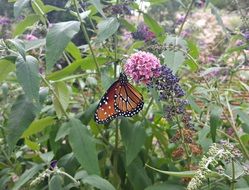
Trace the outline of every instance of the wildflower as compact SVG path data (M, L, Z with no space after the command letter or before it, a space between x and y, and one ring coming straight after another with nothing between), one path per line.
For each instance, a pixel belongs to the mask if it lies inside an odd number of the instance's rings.
M243 34L244 38L249 41L249 31L245 31Z
M155 34L151 31L149 30L148 26L143 23L140 23L137 28L137 31L132 33L133 38L135 39L149 41L155 38Z
M192 154L196 155L200 155L202 152L202 150L200 146L196 144L189 144L189 148L190 148Z
M207 1L204 0L196 0L195 2L195 6L199 8L201 8L205 6L205 2Z
M187 38L191 36L191 30L190 29L186 29L181 32L181 36L184 38Z
M141 82L145 84L148 84L151 79L158 76L156 71L160 66L160 62L158 58L149 52L139 51L139 52L132 54L128 60L127 60L125 65L125 69L124 69L126 74L131 77L134 81L138 83Z
M119 4L117 5L113 5L111 8L112 14L118 14L131 15L131 10L129 6L124 4Z
M241 40L237 40L236 42L236 46L241 46L245 43Z
M171 99L171 97L179 98L185 95L185 93L178 83L179 82L179 78L173 74L172 70L166 66L164 65L158 69L159 75L154 81L155 87L160 93L160 99L167 100L167 99Z
M174 117L177 115L182 114L185 112L185 106L189 103L185 100L179 99L175 99L174 105L166 105L165 110L165 114L166 112L165 116L167 120L171 121L173 118Z
M199 188L202 184L208 177L209 176L213 174L219 175L223 177L226 176L228 180L232 180L232 177L227 175L225 172L225 165L221 163L224 162L231 162L232 160L236 160L236 162L241 164L242 167L244 164L239 162L242 155L240 151L232 144L226 141L224 141L219 144L214 143L212 145L207 153L207 156L203 156L202 160L199 163L199 168L196 172L195 176L192 178L187 187L187 190L195 190ZM245 171L246 167L244 167Z
M27 34L25 37L26 40L30 41L38 39L37 37L31 34Z
M11 20L7 17L0 17L0 25L7 25L11 23Z
M131 9L128 4L129 3L123 3L125 4L121 4L111 5L105 8L104 11L112 15L122 14L123 15L131 15Z
M208 62L215 63L216 61L216 60L215 56L211 55L208 55Z
M178 25L182 24L184 21L184 17L185 19L184 15L179 15L178 17L177 15L176 24Z
M179 158L180 158L184 155L184 151L183 147L178 147L177 149L172 152L172 157L176 159Z
M50 170L55 170L53 169L57 168L57 160L53 160L52 162L51 160L50 166Z

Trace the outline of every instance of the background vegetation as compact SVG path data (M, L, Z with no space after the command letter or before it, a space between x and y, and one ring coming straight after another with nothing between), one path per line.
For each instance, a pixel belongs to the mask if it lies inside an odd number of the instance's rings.
M114 189L135 190L186 189L244 190L249 189L248 166L249 156L249 125L248 108L249 76L248 70L249 58L249 4L247 0L206 1L202 0L148 0L144 1L74 0L63 1L39 0L2 0L0 4L0 149L0 189L93 189L110 190ZM95 110L101 97L112 83L116 80L130 56L137 51L144 51L152 53L160 60L160 64L173 70L156 79L158 85L164 77L178 77L176 84L184 90L184 96L168 95L167 89L162 90L157 86L153 87L128 79L144 97L144 109L132 118L120 117L105 125L97 124L93 118ZM171 98L163 99L164 92ZM162 82L168 85L170 80Z

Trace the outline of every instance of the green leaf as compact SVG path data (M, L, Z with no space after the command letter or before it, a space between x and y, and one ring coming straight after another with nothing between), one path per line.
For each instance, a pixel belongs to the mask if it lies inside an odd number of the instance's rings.
M69 122L65 122L67 123L63 123L60 127L56 135L55 141L57 141L63 138L67 135L69 134L71 125L70 124Z
M211 105L210 110L211 110L210 119L210 131L213 142L215 142L216 136L216 132L217 128L221 125L222 122L220 118L221 117L222 109L222 108L216 105Z
M140 190L144 190L144 189L152 184L151 180L148 176L142 162L140 158L136 158L126 169L128 176L128 178L133 187L133 189Z
M178 190L185 190L185 188L181 185L167 183L165 182L166 183L155 184L146 188L145 190L168 190L166 189L171 190L175 190L173 189Z
M62 22L54 24L49 30L46 39L46 68L48 71L52 69L53 66L60 57L64 50L75 34L77 34L80 28L80 23L77 21L70 21L66 22Z
M23 133L26 129L31 123L34 119L36 115L36 109L34 105L23 95L20 95L17 99L13 106L12 106L11 110L7 127L7 141L10 148L10 151L12 151L14 146Z
M62 114L63 116L63 111L61 107L62 104L63 109L66 110L68 106L69 103L70 93L68 86L63 82L56 82L58 83L54 83L53 86L59 100L59 101L57 99L57 98L53 97L53 100L54 108L56 112L58 118L61 118ZM59 104L61 103L61 105ZM60 101L60 103L59 102Z
M240 138L243 143L247 145L249 142L249 134L244 133L244 134L241 135Z
M23 12L24 8L26 8L28 5L30 1L31 0L17 0L14 4L14 17L16 18Z
M182 177L180 178L185 177L192 177L197 173L194 171L178 171L180 172L176 171L165 171L157 169L146 164L146 166L158 172L168 175L178 177Z
M91 12L91 10L86 10L88 11L84 11L80 13L80 16L82 20L83 20L89 16ZM77 15L77 14L76 13L76 15Z
M12 180L11 177L12 176L6 175L1 175L2 177L0 179L0 189L6 189L8 183ZM7 172L3 170L5 169L1 169L1 171L3 171L7 173L9 172L7 170Z
M136 32L136 27L131 23L126 20L127 19L120 18L120 22L122 26L123 25L128 31L132 32Z
M90 185L98 189L103 190L115 190L115 189L112 184L105 179L104 179L97 175L91 175L89 176L88 176L83 179L83 180L84 185L85 183Z
M146 135L144 127L142 124L138 125L138 124L133 125L126 119L122 119L120 126L120 128L122 140L125 146L126 154L126 164L127 166L135 159L144 143L146 138Z
M55 6L49 5L44 5L43 9L44 11L44 13L48 13L54 11L64 11L66 10Z
M53 175L53 176L49 182L49 190L63 190L64 188L62 187L63 181L61 177L59 176L61 175L55 174L57 175Z
M247 113L244 111L240 109L238 109L237 111L236 109L236 114L238 114L240 118L240 120L246 125L244 127L242 126L245 132L248 133L249 133L249 117L248 113Z
M199 106L195 101L194 97L190 95L188 97L188 101L192 109L199 114L202 112L201 108Z
M156 5L161 4L167 2L167 0L166 1L164 0L149 0L149 1L152 5Z
M30 126L26 129L22 135L23 138L27 137L42 131L47 127L53 125L55 123L55 119L53 117L49 116L47 116L47 117L33 121Z
M138 49L144 46L145 44L145 42L143 41L135 41L130 47L127 52L129 54L133 53L134 51L134 49Z
M164 32L164 30L152 17L151 18L148 14L144 13L143 14L144 21L145 23L156 36L159 41L162 42L164 41L165 37L163 36Z
M100 0L90 0L89 3L91 3L98 11L102 16L102 17L106 18L106 17L103 11L104 6L101 4Z
M73 42L69 42L65 50L72 55L74 59L81 59L81 53L79 49Z
M39 48L45 45L46 43L45 39L35 39L37 40L25 41L25 45L24 43L25 47L25 51L29 51L34 49Z
M120 24L119 23L116 17L111 17L107 18L99 23L97 26L99 30L98 31L96 42L98 43L102 42L112 36L118 29Z
M42 165L34 165L33 167L27 170L23 173L15 184L13 188L12 186L12 190L17 190L21 189L22 186L31 179L42 169Z
M44 6L45 8L44 2L43 4L42 0L32 0L31 2L31 6L35 14L39 15L40 17L41 22L44 24L46 24L46 21L44 15L45 11Z
M9 40L5 40L12 45L13 47L14 45L14 49L12 46L10 49L15 50L21 55L24 60L26 60L26 56L25 47L23 41L18 39L7 39Z
M14 36L16 36L21 34L28 29L28 27L33 25L35 22L39 21L40 17L41 16L34 14L30 14L32 15L29 15L23 20L19 22L18 23L15 28L14 32L13 33Z
M25 143L31 150L38 151L40 150L40 145L37 143L32 141L27 138L25 138Z
M16 60L16 73L18 82L19 82L23 89L26 95L30 100L34 100L37 102L39 102L39 92L40 80L39 73L38 60L35 58L31 56L27 56L26 58L26 62L21 56L18 56Z
M40 155L41 159L46 163L50 163L54 157L54 155L53 151L49 151L51 152L42 153L44 154L40 153Z
M92 56L89 56L83 59L81 64L81 68L85 70L92 70L96 69L96 67L93 59ZM96 59L99 65L101 65L107 62L108 62L109 59L105 57L96 57Z
M191 55L191 59L189 56L187 60L185 60L185 62L189 67L192 70L190 71L195 71L199 68L198 67L197 61L196 61L199 55L199 50L196 44L197 43L193 43L195 42L189 40L188 42L187 40L188 49L188 53L190 57Z
M15 70L15 64L13 62L6 59L0 59L0 81L1 83L4 79L5 80L9 73Z
M52 73L47 76L47 79L55 81L56 80L58 80L71 75L81 64L82 66L83 60L81 59L79 60L77 60L73 62L72 63L61 70L57 71Z
M80 116L80 120L81 120L83 124L87 125L91 120L92 118L93 120L93 116L98 104L97 102L96 102L92 104L88 106L88 107L81 117Z
M180 66L185 60L185 55L182 51L175 49L180 46L180 50L181 49L186 52L187 50L187 45L186 41L181 38L182 37L167 36L167 38L164 43L167 47L168 46L173 48L167 48L167 50L163 52L164 58L164 64L166 64L172 70L174 74L176 73Z
M96 148L96 145L93 138L90 133L86 126L82 124L79 120L75 119L72 119L69 121L71 126L69 137L69 142L71 146L76 158L84 169L90 174L96 174L98 175L100 173L98 160Z

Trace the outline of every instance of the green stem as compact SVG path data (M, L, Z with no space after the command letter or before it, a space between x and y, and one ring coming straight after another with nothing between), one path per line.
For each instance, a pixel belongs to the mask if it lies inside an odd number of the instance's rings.
M179 37L181 33L184 25L186 21L192 7L195 1L196 0L192 0L190 6L189 6L185 16L183 22L180 27L178 34Z
M144 117L146 117L146 115L147 115L149 110L153 103L154 99L153 96L150 100L150 101L144 113Z
M71 62L67 56L65 52L63 52L63 55L65 59L66 60L68 65L72 64L71 63Z
M186 142L185 144L185 139L182 129L183 131L183 127L181 125L180 120L178 115L176 115L176 119L178 127L180 133L181 139L182 142L181 142L183 145L183 147L187 157L187 160L190 166L191 160L191 155L189 153L188 147ZM173 96L172 98L172 103L175 108L175 102Z
M40 73L40 76L42 80L48 87L51 91L54 96L54 97L58 102L61 109L63 113L66 117L69 121L69 117L70 118L63 106L57 94L50 83L49 84L49 80L48 82Z
M237 130L236 125L235 123L233 114L229 103L228 100L227 96L225 96L226 100L227 108L229 112L231 119L231 121L230 122L235 134L235 136L241 147L244 153L247 158L248 159L249 159L249 155L248 151L246 147L243 143L240 138L239 133Z
M56 170L56 173L63 175L67 177L73 181L78 188L80 186L80 182L76 180L70 175L69 174L64 172L60 170Z
M32 2L34 5L38 10L43 17L46 21L47 22L43 23L44 25L48 26L49 22L46 16L46 15L40 7L36 2L35 0L32 0ZM43 20L40 21L43 22Z
M14 166L6 152L1 148L2 155L4 156L7 161L10 167L11 166L13 169L14 167Z
M231 186L231 190L234 190L235 188L235 166L233 158L232 160L232 179Z
M94 62L98 73L99 75L100 77L101 75L101 74L99 66L95 55L91 44L90 42L90 38L89 37L83 21L81 18L78 8L78 4L77 4L76 0L73 0L74 5L76 10L78 19L80 22L81 29L83 32L85 38L89 46L93 59Z

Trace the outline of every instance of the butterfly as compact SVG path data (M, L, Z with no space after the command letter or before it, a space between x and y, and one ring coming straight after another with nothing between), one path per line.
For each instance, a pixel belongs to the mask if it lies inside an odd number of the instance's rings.
M112 84L101 99L99 103L95 112L94 119L97 123L102 124L108 123L109 122L119 116L131 117L136 114L141 110L142 110L144 103L142 94L137 91L128 81L127 77L124 73L120 73L120 75L119 79Z

